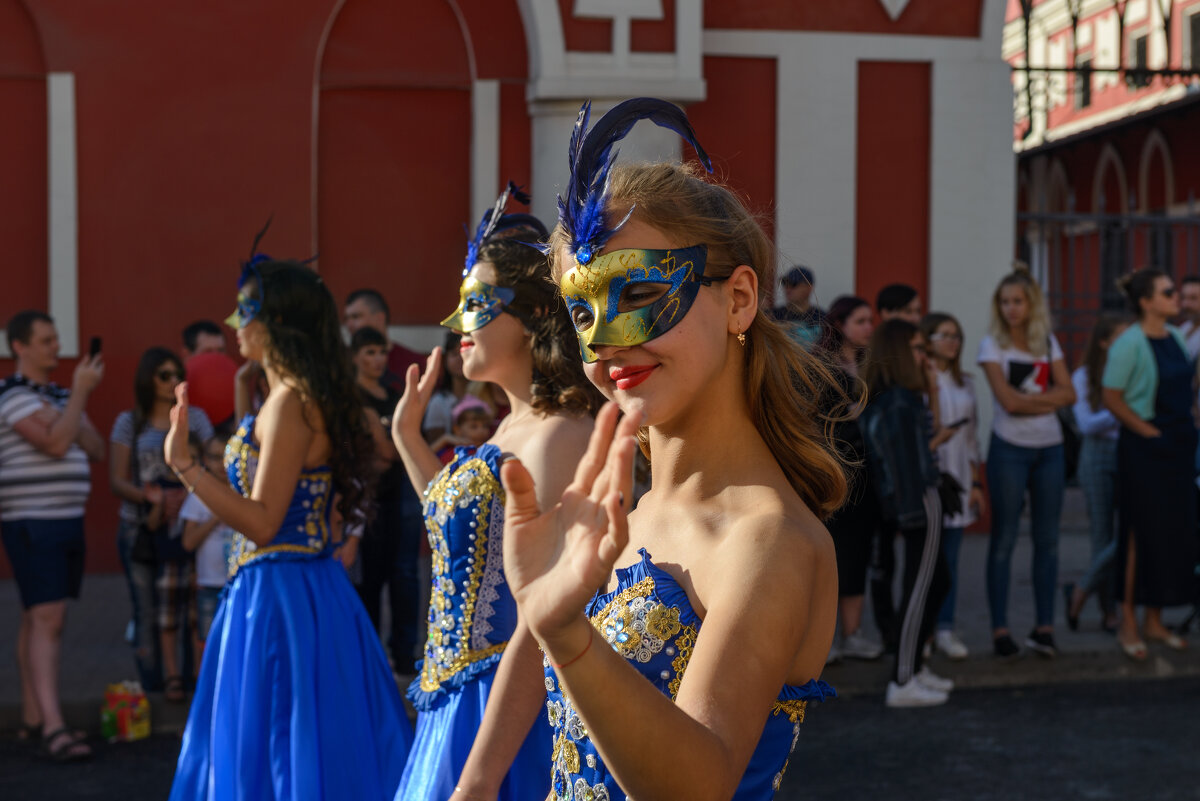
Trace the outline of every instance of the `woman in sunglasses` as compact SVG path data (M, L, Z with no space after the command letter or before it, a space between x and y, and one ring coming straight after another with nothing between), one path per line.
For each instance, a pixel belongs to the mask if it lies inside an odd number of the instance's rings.
M1162 270L1144 269L1125 277L1119 284L1139 319L1111 344L1102 382L1104 404L1122 424L1117 450L1119 527L1116 560L1116 595L1123 607L1118 636L1119 646L1131 659L1147 659L1146 641L1158 642L1174 650L1184 650L1186 642L1162 624L1161 607L1193 603L1196 599L1194 568L1197 562L1196 515L1194 468L1197 435L1192 416L1194 374L1181 333L1166 322L1180 313L1174 282ZM1145 606L1145 619L1139 636L1135 606Z
M146 525L151 502L160 497L170 512L177 513L182 504L182 486L164 461L162 444L170 425L169 412L175 404L175 387L185 378L181 361L171 350L154 346L143 353L134 376L134 408L120 413L112 429L109 467L112 492L123 501L119 510L118 551L128 580L131 597L135 659L141 682L147 690L165 689L167 699L174 702L185 700L177 642L178 609L158 608L154 583L159 582L158 601L175 601L190 587L184 561L167 558L166 547L171 544L165 530L156 532ZM191 408L186 421L188 431L204 442L213 435L213 427L202 409ZM163 636L161 654L158 635L160 622Z

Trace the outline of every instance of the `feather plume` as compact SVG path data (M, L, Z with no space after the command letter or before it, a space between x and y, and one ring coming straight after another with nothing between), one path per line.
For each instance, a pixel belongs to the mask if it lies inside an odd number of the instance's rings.
M608 196L610 173L618 154L615 145L626 136L637 122L644 119L675 132L691 144L704 167L711 173L711 160L698 141L685 113L672 103L654 98L634 98L618 104L600 119L594 128L587 130L590 117L590 100L581 107L569 145L569 161L571 173L566 197L558 196L559 219L570 238L570 249L581 263L587 264L627 219L628 215L611 229L605 226L604 211Z
M507 215L503 213L510 197L525 205L529 204L530 196L514 183L510 181L491 209L486 211L477 227L473 238L469 238L463 273L464 278L477 261L479 251L493 235L501 231L519 227L532 227L539 231L542 237L546 236L545 226L532 215L521 214Z

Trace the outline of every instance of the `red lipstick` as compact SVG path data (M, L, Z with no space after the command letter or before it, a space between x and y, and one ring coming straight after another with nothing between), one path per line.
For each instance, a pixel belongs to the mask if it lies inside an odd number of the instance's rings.
M609 371L609 377L615 384L617 389L624 390L629 390L639 385L648 378L658 365L635 365L623 367L611 367Z

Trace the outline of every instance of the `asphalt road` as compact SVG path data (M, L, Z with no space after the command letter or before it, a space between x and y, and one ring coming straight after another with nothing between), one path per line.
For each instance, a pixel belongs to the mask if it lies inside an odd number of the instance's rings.
M961 690L943 707L921 710L887 710L879 697L847 698L811 707L777 801L884 799L973 799L1104 799L1141 800L1200 799L1200 677L1177 679L1128 681L988 690ZM85 764L55 765L34 756L30 747L6 737L0 744L0 800L17 801L164 799L168 794L179 736L161 735L139 743L97 747L97 758Z

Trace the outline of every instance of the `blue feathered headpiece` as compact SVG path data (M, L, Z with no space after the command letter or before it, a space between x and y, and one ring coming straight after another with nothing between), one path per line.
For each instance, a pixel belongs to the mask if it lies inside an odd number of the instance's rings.
M466 277L478 259L479 252L492 236L498 233L514 229L526 229L537 233L539 239L546 239L548 233L543 223L536 217L530 214L503 214L510 197L525 205L529 204L531 198L514 183L510 181L492 208L484 213L474 235L469 241L462 276Z
M629 214L612 228L606 227L604 214L609 192L609 175L619 153L614 146L629 133L636 122L645 119L677 133L692 145L705 169L712 172L711 160L699 143L686 115L678 106L663 100L643 97L627 100L615 106L600 119L591 131L587 130L590 114L590 101L583 103L569 145L570 177L566 194L558 197L559 222L568 234L570 250L580 264L588 264L611 237L628 219Z

